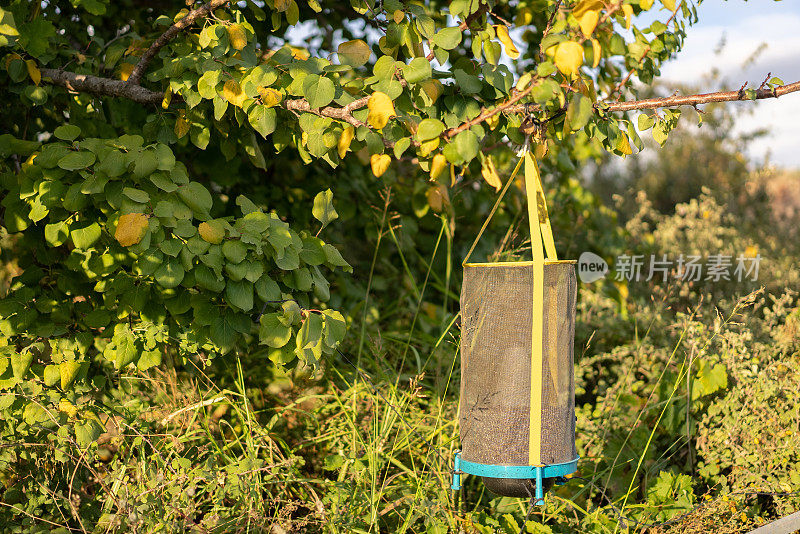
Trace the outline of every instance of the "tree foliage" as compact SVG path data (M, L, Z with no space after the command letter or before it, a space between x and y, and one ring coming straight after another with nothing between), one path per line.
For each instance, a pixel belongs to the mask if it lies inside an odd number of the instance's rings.
M13 0L0 9L0 83L5 97L0 112L6 128L0 138L0 183L6 260L12 262L14 275L0 304L0 408L8 415L1 432L18 437L59 429L59 440L86 447L105 426L93 408L126 369L143 371L166 363L204 366L219 355L248 354L281 366L315 365L343 340L348 320L345 299L331 292L331 278L352 270L347 260L359 254L337 248L325 238L340 223L347 225L352 243L366 235L365 209L349 200L334 205L334 196L391 186L405 193L406 223L432 212L442 217L442 233L456 218L452 200L458 193L468 210L475 205L471 176L482 176L489 187L500 188L500 172L518 147L532 136L545 169L573 176L578 162L606 152L624 157L643 146L639 134L619 101L634 78L649 84L659 73L660 65L678 51L697 12L687 0L624 0L420 1L214 0L208 3L87 0L40 2ZM596 207L575 181L565 180L557 194L564 197L564 217ZM662 143L680 115L669 111L641 117L637 125ZM751 93L725 97L731 99L775 97L784 84L776 79ZM603 212L584 226L594 230L614 223ZM635 21L644 12L652 12L645 27Z

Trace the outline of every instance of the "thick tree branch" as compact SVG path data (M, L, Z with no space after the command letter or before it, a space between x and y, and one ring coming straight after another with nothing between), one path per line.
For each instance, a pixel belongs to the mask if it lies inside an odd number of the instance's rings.
M198 19L207 15L214 10L228 3L231 0L212 0L199 8L189 12L187 15L175 23L153 42L150 47L146 50L128 78L128 82L132 85L139 85L146 69L149 64L158 51L179 33L192 24Z
M146 105L161 105L164 94L152 91L141 86L124 81L65 71L58 69L41 68L41 73L44 81L78 92L84 92L100 96L109 96L122 97Z
M687 106L692 106L717 102L740 101L752 100L742 90L688 95L675 95L667 97L633 101L624 101L607 104L596 104L597 108L613 112ZM789 93L800 91L800 81L770 89L764 88L756 90L755 99L777 98Z

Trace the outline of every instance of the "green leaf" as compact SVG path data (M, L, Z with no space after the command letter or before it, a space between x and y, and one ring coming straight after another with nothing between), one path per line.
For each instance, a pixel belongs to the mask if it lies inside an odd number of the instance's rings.
M129 187L125 187L122 191L123 195L124 195L135 202L140 203L146 203L150 201L150 197L148 193L139 189Z
M437 119L426 118L421 121L417 129L417 139L420 141L427 141L439 137L445 129L445 124Z
M198 93L205 99L214 99L217 95L217 86L220 80L221 70L207 70L200 78L197 85Z
M60 222L48 224L45 226L44 233L46 241L54 247L60 246L69 238L69 227L65 220Z
M215 292L221 292L226 286L224 278L217 276L207 265L198 265L193 270L198 287Z
M259 337L260 343L273 348L280 348L286 345L291 338L292 331L291 327L283 324L279 319L279 313L269 313L262 316L260 320Z
M154 277L159 284L163 287L169 289L177 287L182 282L185 275L185 271L179 260L167 260L154 272Z
M324 320L324 339L325 343L328 347L333 348L339 344L344 339L346 332L346 321L340 312L333 310L323 310Z
M152 350L146 350L142 351L142 355L137 363L137 368L142 371L155 367L161 364L162 360L162 354L160 350L156 349Z
M655 121L653 116L648 115L644 113L640 113L637 120L638 122L638 126L639 130L644 131L649 129L654 126Z
M81 130L78 126L67 124L58 127L54 130L53 134L56 138L61 139L67 141L72 141L77 138L81 134Z
M314 366L321 358L323 349L322 344L323 323L322 316L316 313L310 313L305 319L297 334L296 341L296 353L299 358L309 365Z
M61 362L58 367L59 371L60 383L61 389L65 391L69 389L76 379L81 368L81 362L66 360L68 361Z
M325 244L323 247L328 264L335 266L343 267L345 271L352 272L352 268L349 263L345 261L337 249L333 246L329 244Z
M236 264L240 263L246 256L247 252L247 248L240 240L227 240L222 245L222 253L229 262Z
M211 340L220 350L223 354L231 351L234 347L237 337L237 333L232 322L227 315L216 317L216 319L211 324L209 333Z
M471 131L467 130L460 133L454 138L453 142L459 154L464 162L469 162L477 156L479 148L479 143L477 135Z
M329 223L338 218L338 214L333 205L333 195L332 190L328 189L317 194L314 199L312 213L314 217L322 223L322 228L325 228Z
M101 237L101 229L98 223L94 222L80 228L73 228L70 233L71 238L74 245L77 249L82 249L84 250L89 248Z
M19 25L17 28L19 32L19 43L31 56L36 57L44 56L48 49L48 42L50 38L56 37L56 28L51 22L40 15L28 23Z
M582 129L586 125L593 115L593 107L590 99L580 94L576 94L570 101L567 112L567 118L570 128L574 131Z
M425 57L418 57L411 60L411 62L403 68L403 76L408 83L418 83L431 77L432 71L430 62Z
M281 299L281 293L278 284L266 274L264 274L259 278L255 284L255 289L260 299L264 302L277 301Z
M303 81L303 93L312 108L320 108L326 106L333 100L335 93L335 87L333 81L326 77L322 77L316 74L309 74Z
M84 169L90 166L96 161L96 157L94 153L87 151L71 151L61 158L58 162L59 167L65 170L71 171Z
M433 37L432 41L436 45L446 50L450 50L456 47L462 40L462 33L459 27L446 27L437 32Z
M253 283L246 280L236 281L229 280L226 285L225 294L227 303L235 307L244 312L250 311L253 307Z
M88 420L82 420L75 423L75 429L76 441L80 447L84 448L89 446L97 440L104 430L96 421L90 419Z
M197 182L190 182L179 187L177 191L180 198L195 214L199 219L206 219L210 217L209 213L213 203L210 192L204 186Z
M20 380L24 378L32 363L34 355L29 349L23 352L16 352L11 353L10 357L13 374L14 377Z
M257 105L252 108L248 114L248 121L253 128L264 138L273 133L276 127L276 112L274 108L269 108L263 105Z

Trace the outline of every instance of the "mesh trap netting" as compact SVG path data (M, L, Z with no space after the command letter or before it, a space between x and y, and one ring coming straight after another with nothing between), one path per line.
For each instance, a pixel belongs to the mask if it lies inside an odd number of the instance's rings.
M530 438L531 401L532 305L534 267L532 262L465 265L461 299L462 328L461 347L460 433L463 459L473 462L498 465L529 465ZM540 445L542 465L572 461L576 456L575 444L573 350L576 286L574 265L570 262L553 262L544 265L543 335L541 381Z

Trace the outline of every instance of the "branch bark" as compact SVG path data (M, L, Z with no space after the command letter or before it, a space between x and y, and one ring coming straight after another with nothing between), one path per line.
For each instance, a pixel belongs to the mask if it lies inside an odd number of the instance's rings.
M216 9L228 3L231 0L212 0L199 8L189 12L187 15L175 23L156 39L144 53L139 61L133 69L128 79L128 83L132 85L139 85L148 65L159 51L162 48L179 33L191 25L198 19L207 15Z
M607 104L596 104L597 109L614 112L662 108L670 108L686 106L692 106L717 102L740 101L750 100L742 90L688 95L675 95L667 97L633 101L624 101ZM800 91L800 81L770 89L764 88L756 90L756 99L776 98L793 92Z
M305 111L319 114L320 115L344 121L356 127L365 126L365 123L353 117L352 112L368 105L369 96L365 96L350 103L342 107L325 107L318 110L312 109L306 99L296 99L285 101L283 105L287 110L298 111Z
M124 81L105 78L56 69L41 68L42 80L77 92L84 92L100 96L112 96L126 98L141 104L150 105L161 105L164 94L147 89L139 85Z

